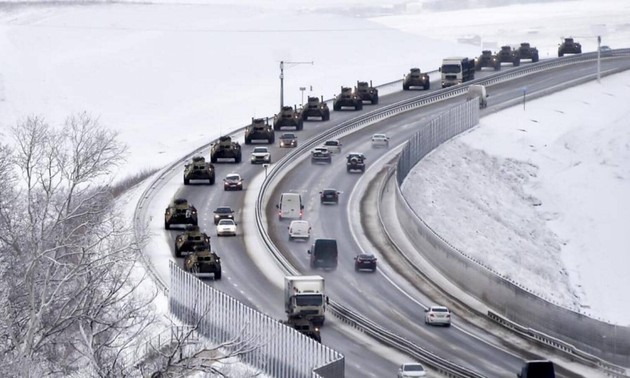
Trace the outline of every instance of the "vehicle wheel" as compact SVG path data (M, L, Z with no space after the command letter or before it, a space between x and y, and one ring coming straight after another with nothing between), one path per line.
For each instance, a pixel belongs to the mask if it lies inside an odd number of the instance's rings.
M303 124L300 120L296 126L296 130L299 131L303 130Z
M378 97L376 97L372 99L371 103L374 104L378 104L379 100Z
M236 163L240 163L241 162L241 158L242 158L240 154L235 157L235 161Z
M182 257L181 252L181 251L177 246L176 244L175 249L175 256L179 258Z
M247 138L245 138L245 144L247 145L251 144L251 139Z
M499 71L501 69L501 65L500 64L496 64L498 65L495 65L494 69L495 71Z
M273 135L268 139L268 143L271 144L273 144L275 141L275 134Z
M215 183L215 177L211 177L209 180L209 184L212 185L216 184Z
M211 156L211 161L212 163L216 163L217 162L217 158L213 156Z
M449 323L445 324L445 327L450 327L451 325L452 324Z
M326 111L324 114L323 118L322 116L323 121L328 121L330 119L330 115L329 111Z
M423 90L429 90L430 88L430 83L426 83L428 84L425 84L423 88L425 89Z
M564 53L563 55L563 52L558 52L558 57L563 57Z
M171 229L170 228L170 226L168 222L166 220L164 223L164 228L167 230Z
M407 85L403 84L403 90L409 90L410 89L409 85Z
M333 108L335 111L339 111L341 108L342 107L336 104L335 105L334 103Z
M515 61L514 59L513 66L516 67L520 65L520 59L516 59Z
M222 271L220 270L218 270L218 271L214 273L214 279L216 280L220 280L222 275Z
M198 226L198 221L196 218L194 221L193 219L192 225L197 226Z
M360 103L356 105L355 109L358 110L362 110L363 108L363 104L361 101Z
M539 57L536 53L536 55L533 55L532 60L532 62L537 62L539 61Z
M354 269L355 271L359 271L359 269L357 265L355 265Z

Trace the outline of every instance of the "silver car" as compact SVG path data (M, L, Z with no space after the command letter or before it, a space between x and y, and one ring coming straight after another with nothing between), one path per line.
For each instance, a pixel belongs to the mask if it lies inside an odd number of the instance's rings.
M435 324L447 326L447 327L451 325L451 314L450 310L446 307L442 306L432 306L425 310L425 324L431 324L431 325Z

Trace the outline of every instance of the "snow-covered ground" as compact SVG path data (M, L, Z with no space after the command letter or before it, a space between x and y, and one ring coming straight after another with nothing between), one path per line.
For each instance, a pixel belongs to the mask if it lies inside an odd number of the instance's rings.
M449 55L477 56L482 46L456 43L461 36L479 34L487 47L529 41L541 50L541 57L554 56L559 37L571 35L583 43L585 52L595 48L595 33L603 35L603 44L623 48L630 39L630 2L623 0L586 0L459 11L411 13L367 19L348 15L364 13L355 6L401 4L401 1L324 1L298 5L293 1L220 1L200 0L185 3L140 4L136 3L0 5L0 141L9 142L7 129L29 115L41 115L53 124L60 124L66 116L83 110L99 118L101 123L119 131L121 139L129 145L128 164L117 173L119 178L146 168L162 167L221 134L245 125L254 116L269 116L277 111L279 104L279 64L281 60L288 62L315 62L311 64L287 65L284 74L285 104L299 104L303 95L332 97L342 85L351 85L358 80L372 80L376 84L397 80L413 66L429 71L437 68L442 58ZM584 286L590 282L578 268L595 265L569 253L567 248L578 241L562 234L567 224L561 221L571 214L561 212L546 230L551 239L554 233L574 242L562 247L562 263L567 276L555 286L563 293L556 296L572 304L589 305L596 316L617 318L605 310L619 306L613 295L597 297ZM539 193L533 196L544 202L535 211L559 212L546 209L551 201ZM619 92L607 100L621 109L624 103ZM404 9L415 12L422 9L421 2L410 2ZM567 105L563 109L568 115L581 105ZM610 276L610 272L593 270L592 275ZM529 270L533 281L542 272ZM601 88L606 91L610 81L605 79Z
M527 103L481 119L479 126L437 148L417 165L404 183L403 190L412 206L437 232L458 248L543 297L575 310L624 325L630 325L630 293L625 290L630 284L628 247L630 243L630 125L630 108L620 105L630 94L630 73L625 72L591 83Z

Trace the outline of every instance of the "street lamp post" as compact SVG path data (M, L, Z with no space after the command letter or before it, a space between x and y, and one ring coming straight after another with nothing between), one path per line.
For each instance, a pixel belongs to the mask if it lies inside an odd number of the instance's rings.
M303 107L304 103L304 92L306 89L306 87L299 87L299 88L301 92L301 104Z
M286 63L287 67L287 68L291 66L297 65L300 64L309 64L313 65L314 63L313 61L309 62L289 62L281 61L280 64L280 77L279 75L280 81L280 107L281 109L284 105L284 100L283 96L284 92L283 87L284 73L284 69Z

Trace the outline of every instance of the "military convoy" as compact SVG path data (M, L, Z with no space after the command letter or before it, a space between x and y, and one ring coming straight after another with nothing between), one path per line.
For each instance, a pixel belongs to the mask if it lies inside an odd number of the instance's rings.
M215 171L214 166L210 163L206 162L205 158L201 156L196 156L192 158L192 162L185 165L183 177L184 185L189 185L191 180L207 180L210 186L215 183Z
M273 144L275 141L275 135L273 127L268 123L268 119L258 118L253 118L252 116L252 121L250 125L246 127L245 134L245 144L249 145L255 140L266 140L268 144Z
M356 110L363 110L363 101L354 90L350 87L345 87L341 86L341 91L335 98L333 104L333 108L336 112L342 109L342 107L352 107Z
M564 41L559 45L558 50L558 57L563 57L565 53L566 54L581 54L582 51L581 44L577 42L572 38L564 38Z
M379 99L378 94L378 89L372 86L372 81L368 82L361 81L357 81L356 91L358 96L360 97L362 101L367 101L373 104L378 104Z
M518 51L514 49L510 46L506 45L501 47L501 50L497 53L497 57L500 63L511 63L515 67L520 65L520 59Z
M322 121L326 121L330 119L330 111L327 104L323 99L323 96L321 96L321 100L317 97L313 97L309 96L306 104L303 108L301 112L303 121L307 121L309 117L320 117Z
M165 229L170 229L171 225L198 225L198 217L196 208L188 203L187 199L181 198L177 198L172 201L165 210L164 223Z
M520 44L521 45L517 48L517 52L520 60L526 60L530 59L533 62L538 62L539 60L539 53L536 47L532 47L528 42L524 42Z
M419 68L411 68L409 73L404 76L402 86L404 90L410 90L411 87L421 87L425 90L430 89L430 76L426 73L422 73Z
M313 339L316 341L321 343L321 336L319 327L315 325L312 321L306 318L291 318L284 322L284 324Z
M212 164L218 162L218 159L233 159L235 163L240 163L242 158L241 147L238 142L233 142L230 136L221 136L218 142L212 145L210 155Z
M493 55L490 50L483 50L481 55L475 60L475 70L478 71L485 67L493 68L496 71L501 69L501 63L496 55Z
M176 257L181 257L185 254L193 253L197 247L201 247L205 249L210 249L210 237L205 233L200 231L199 227L195 225L188 225L184 233L178 235L175 240L175 253Z
M208 248L200 247L196 247L194 252L186 257L184 261L184 270L200 278L207 278L212 277L216 280L220 280L222 275L221 260L219 256Z
M301 114L296 107L287 106L283 106L278 114L274 115L274 130L280 130L284 127L295 127L296 130L299 131L303 129L303 119Z

